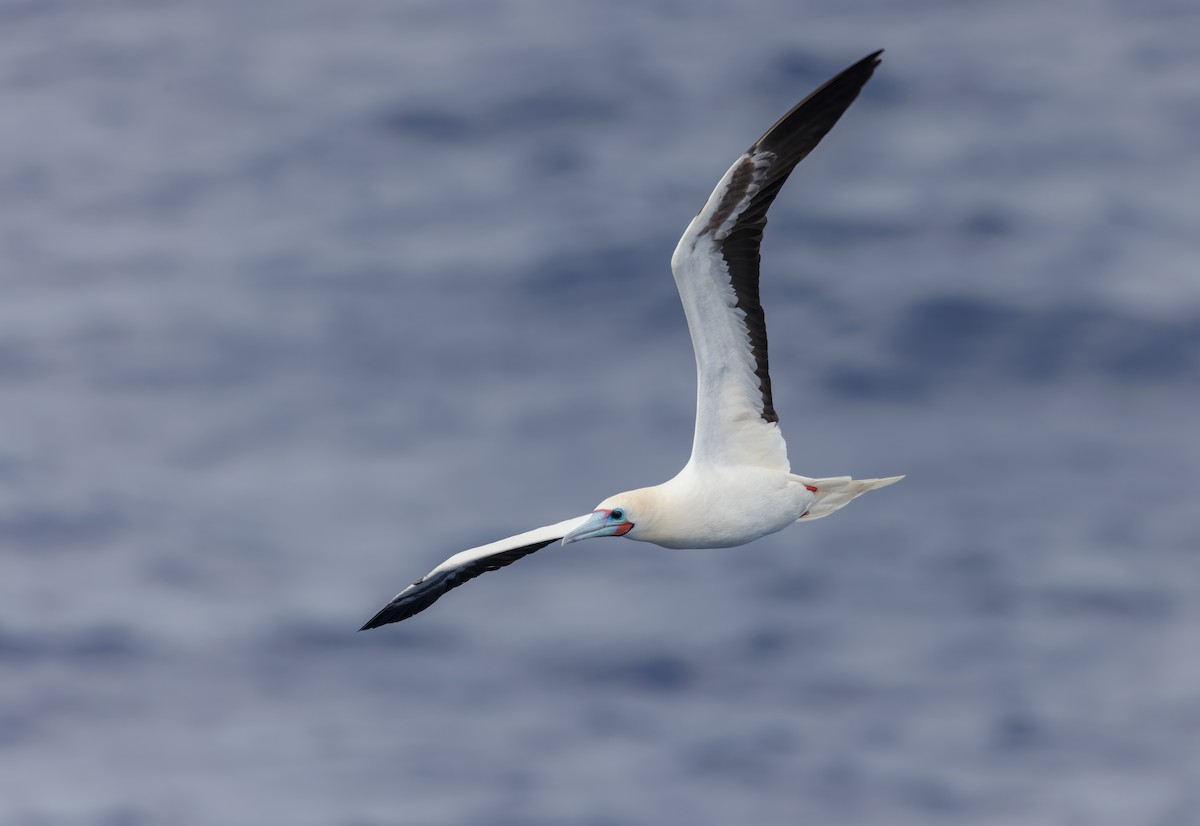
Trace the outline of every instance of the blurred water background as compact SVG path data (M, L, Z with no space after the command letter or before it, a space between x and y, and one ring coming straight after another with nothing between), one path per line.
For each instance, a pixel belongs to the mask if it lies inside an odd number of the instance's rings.
M1190 0L871 3L287 0L2 0L0 25L0 823L43 826L159 824L237 826L764 824L1181 826L1200 822L1200 512L1196 499L1200 386L1200 7ZM885 62L856 105L782 192L766 234L763 275L776 399L797 472L909 477L836 515L733 551L683 552L609 540L553 549L457 590L416 620L359 635L354 630L401 587L456 550L588 511L605 495L673 476L691 448L692 354L667 264L677 237L729 163L782 112L838 70L880 46Z

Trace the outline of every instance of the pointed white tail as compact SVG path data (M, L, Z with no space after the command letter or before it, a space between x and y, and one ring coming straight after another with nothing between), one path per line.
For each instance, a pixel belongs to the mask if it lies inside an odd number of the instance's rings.
M848 476L813 479L793 474L793 477L817 489L815 498L809 509L800 519L809 520L825 517L843 507L855 498L869 491L896 483L906 477L898 476L876 479L866 479L856 480Z

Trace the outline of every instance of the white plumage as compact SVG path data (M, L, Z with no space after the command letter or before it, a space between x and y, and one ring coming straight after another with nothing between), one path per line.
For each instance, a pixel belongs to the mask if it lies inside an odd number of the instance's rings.
M686 315L697 363L697 411L692 456L677 476L662 484L618 494L602 501L591 513L455 554L399 594L363 626L363 630L405 619L427 608L445 592L477 575L509 564L556 541L569 542L601 536L622 536L671 548L708 548L737 546L782 529L796 521L825 517L866 491L892 484L904 477L859 480L843 477L816 479L792 474L771 393L765 323L759 299L759 248L768 208L792 170L819 142L852 103L879 63L879 51L852 65L793 108L731 166L684 233L671 260L672 269Z

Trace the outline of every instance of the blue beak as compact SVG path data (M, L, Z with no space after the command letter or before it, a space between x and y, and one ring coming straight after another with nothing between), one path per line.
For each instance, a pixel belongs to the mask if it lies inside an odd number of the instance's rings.
M592 513L588 520L570 532L560 542L564 545L580 540L605 536L622 535L633 527L628 521L613 519L609 510L597 510Z

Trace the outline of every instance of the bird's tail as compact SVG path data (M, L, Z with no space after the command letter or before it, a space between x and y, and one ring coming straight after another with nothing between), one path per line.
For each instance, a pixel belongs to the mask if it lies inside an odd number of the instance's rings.
M847 476L813 479L793 474L794 478L802 482L811 489L815 488L815 498L808 510L799 518L806 521L824 517L843 507L857 497L869 491L896 483L905 477L901 476L873 479L853 479Z

